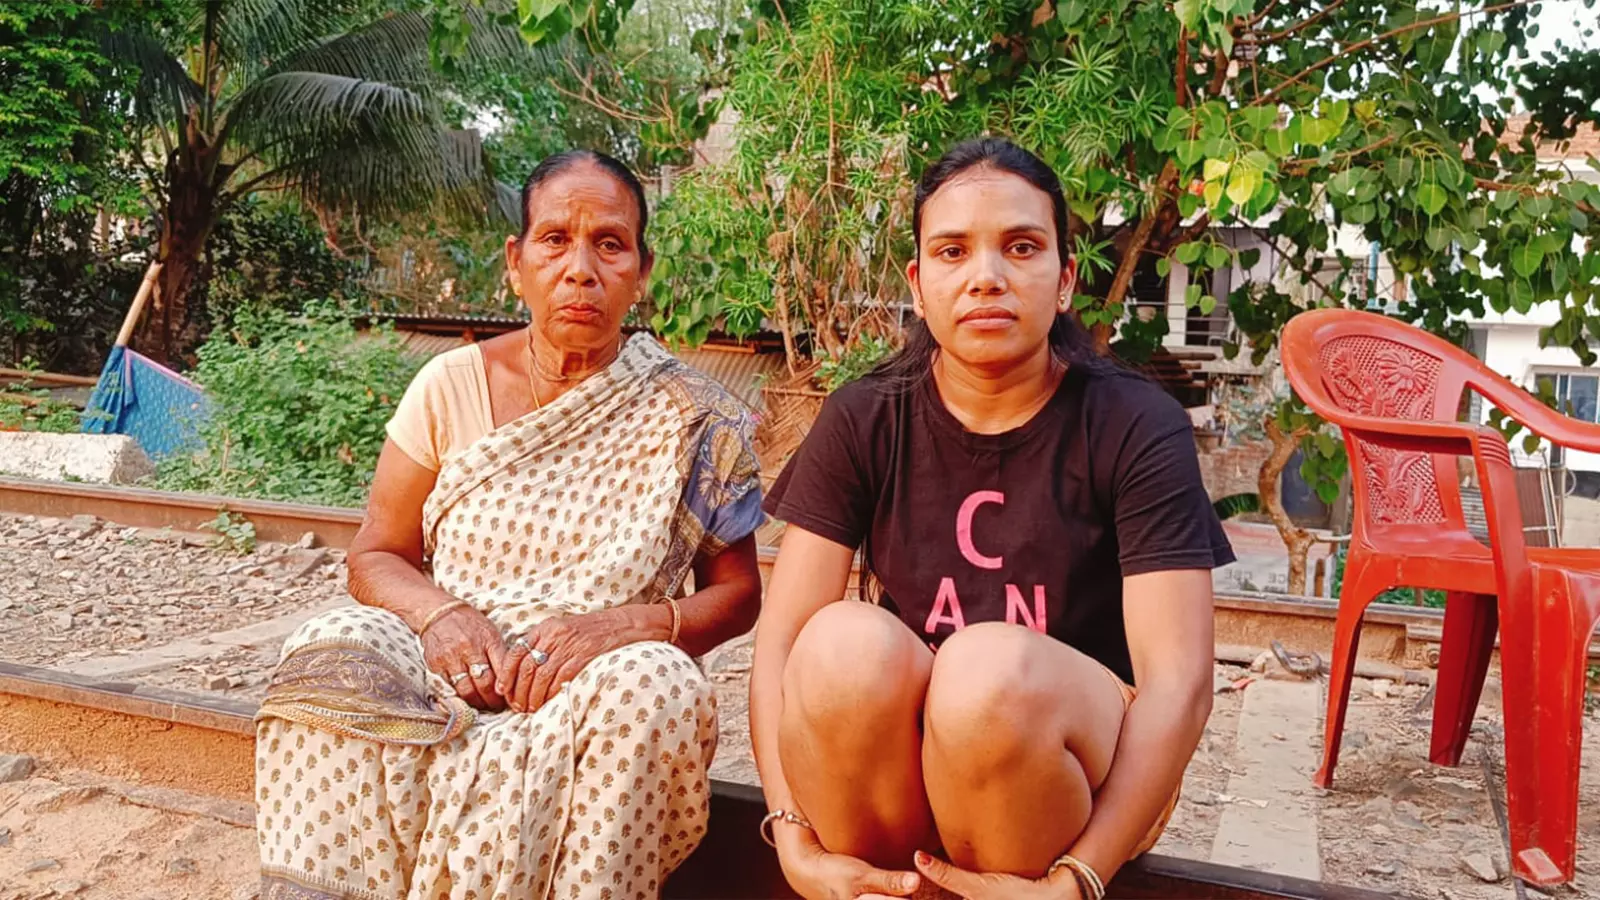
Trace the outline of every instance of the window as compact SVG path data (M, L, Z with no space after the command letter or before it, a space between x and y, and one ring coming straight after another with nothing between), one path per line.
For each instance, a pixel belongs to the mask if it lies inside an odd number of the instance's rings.
M1600 375L1558 372L1537 374L1536 379L1539 393L1543 394L1548 389L1553 391L1558 403L1557 407L1562 413L1586 422L1597 422L1597 401L1600 397Z

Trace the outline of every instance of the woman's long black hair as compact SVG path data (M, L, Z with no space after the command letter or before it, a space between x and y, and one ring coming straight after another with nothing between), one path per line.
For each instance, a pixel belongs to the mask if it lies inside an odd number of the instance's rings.
M925 171L915 190L912 225L914 242L919 254L924 204L936 191L958 175L977 167L986 167L1017 175L1048 195L1051 202L1059 258L1064 266L1069 258L1068 208L1058 176L1045 162L1031 152L1004 138L983 137L957 143ZM904 389L919 383L931 373L931 361L939 346L926 323L919 317L908 330L903 348L877 366L872 373L893 389ZM1047 337L1054 358L1071 368L1098 373L1118 371L1119 367L1096 352L1092 338L1070 313L1057 314Z

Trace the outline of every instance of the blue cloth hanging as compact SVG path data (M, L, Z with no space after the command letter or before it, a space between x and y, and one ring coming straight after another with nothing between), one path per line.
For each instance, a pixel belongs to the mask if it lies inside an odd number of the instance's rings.
M148 358L123 346L114 346L107 357L98 382L86 405L82 428L85 433L124 434L133 437L152 459L200 447L199 427L210 413L210 403L198 385Z

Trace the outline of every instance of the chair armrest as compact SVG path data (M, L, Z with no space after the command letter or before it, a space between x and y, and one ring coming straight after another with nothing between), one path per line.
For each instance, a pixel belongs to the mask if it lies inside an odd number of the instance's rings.
M1600 424L1586 422L1564 415L1541 402L1524 390L1497 378L1491 382L1476 382L1471 385L1511 418L1554 444L1585 452L1600 453Z

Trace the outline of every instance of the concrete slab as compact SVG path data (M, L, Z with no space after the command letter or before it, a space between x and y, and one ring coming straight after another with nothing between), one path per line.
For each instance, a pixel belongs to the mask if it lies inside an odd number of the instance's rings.
M94 678L120 678L175 665L189 660L208 656L221 649L232 647L255 646L282 641L304 622L325 611L355 602L347 598L342 600L224 632L218 632L198 638L189 638L119 656L93 657L57 667L63 671Z
M154 466L135 440L125 435L73 434L0 431L0 472L17 476L56 481L81 481L110 484L131 484L154 471Z
M1309 781L1317 762L1315 750L1305 744L1305 736L1317 734L1321 727L1322 696L1318 684L1264 680L1252 683L1245 691L1235 739L1237 769L1230 777L1227 795L1217 798L1226 803L1213 845L1211 862L1313 880L1322 880L1317 825L1317 809L1310 796L1315 789Z

